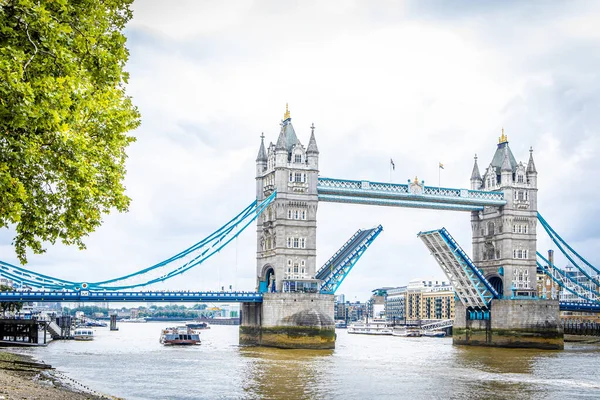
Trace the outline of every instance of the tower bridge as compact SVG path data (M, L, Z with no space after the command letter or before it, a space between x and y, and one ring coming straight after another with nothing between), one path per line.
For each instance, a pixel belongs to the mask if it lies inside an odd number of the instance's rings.
M262 134L256 162L256 200L215 232L171 257L139 271L101 282L71 281L52 277L0 261L0 276L31 289L0 293L0 301L64 301L183 302L218 301L242 303L242 323L240 327L240 343L270 346L304 348L332 348L335 343L333 312L333 295L363 254L383 230L382 226L360 229L319 269L316 264L316 222L319 202L329 202L470 212L473 253L471 259L445 228L418 233L421 239L452 283L461 305L456 306L454 343L475 345L562 348L562 332L558 310L589 311L600 312L600 271L574 251L537 212L537 173L531 149L527 163L517 162L503 131L491 161L481 173L475 156L469 190L427 186L416 178L403 184L319 177L319 152L313 123L306 147L297 137L287 105L276 142L266 145ZM168 280L202 264L239 235L256 220L256 289L250 292L147 291L147 286ZM536 247L538 226L542 226L579 272L576 278L539 254ZM549 292L540 299L536 289L536 274L539 269L547 275Z

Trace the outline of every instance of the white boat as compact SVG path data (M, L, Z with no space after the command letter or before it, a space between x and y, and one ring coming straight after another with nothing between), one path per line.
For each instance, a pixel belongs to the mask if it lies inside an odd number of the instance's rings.
M402 337L419 337L421 336L421 332L419 329L403 327L397 327L393 329L392 334L393 336Z
M443 331L439 330L425 330L427 331L423 331L422 335L428 337L445 337L446 335L447 334Z
M88 327L80 327L75 329L73 336L74 340L86 341L93 340L94 336L94 330Z
M392 328L387 325L387 321L383 320L374 320L370 322L356 322L350 325L347 329L348 333L355 334L382 335L392 335Z
M145 318L141 317L139 318L129 318L120 320L119 322L136 323L146 323L147 321Z
M199 345L201 342L199 334L190 328L185 326L180 326L176 327L172 327L166 328L161 331L161 335L159 341L162 345Z

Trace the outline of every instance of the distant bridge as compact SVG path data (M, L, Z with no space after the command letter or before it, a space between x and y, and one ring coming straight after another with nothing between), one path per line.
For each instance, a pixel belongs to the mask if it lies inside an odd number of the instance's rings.
M118 302L228 302L262 302L262 294L255 292L201 292L179 291L142 291L138 292L108 291L82 291L28 291L0 292L0 302Z

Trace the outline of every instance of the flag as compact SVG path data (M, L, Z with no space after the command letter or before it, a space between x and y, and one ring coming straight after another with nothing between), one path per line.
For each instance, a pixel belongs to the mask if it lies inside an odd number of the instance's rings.
M393 170L395 170L395 165L392 159L390 157L390 163Z
M444 169L444 165L440 162L439 164L439 168L442 169Z

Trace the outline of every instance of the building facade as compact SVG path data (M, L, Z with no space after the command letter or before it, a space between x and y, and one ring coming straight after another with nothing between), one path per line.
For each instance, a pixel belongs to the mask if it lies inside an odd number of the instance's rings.
M537 174L531 150L528 163L517 162L509 146L508 139L503 130L497 148L492 160L482 176L479 171L476 156L471 177L471 186L472 190L491 191L503 191L507 204L502 207L485 207L483 211L472 212L473 262L484 271L485 276L499 293L506 298L515 297L535 297L537 293L536 286L536 240L537 218Z
M317 189L319 152L316 144L313 125L307 147L302 145L295 132L287 105L286 111L280 125L280 131L276 144L271 143L265 148L263 134L256 162L256 199L260 202L277 190L277 197L268 207L257 220L257 289L261 292L295 292L302 291L317 292L318 281L314 279L316 271L316 222L318 202Z

